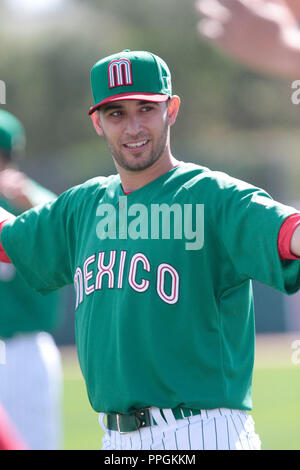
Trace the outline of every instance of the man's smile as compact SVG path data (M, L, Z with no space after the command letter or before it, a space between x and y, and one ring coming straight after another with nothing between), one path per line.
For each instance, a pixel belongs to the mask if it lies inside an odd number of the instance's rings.
M145 147L150 141L149 139L145 139L141 140L133 142L128 142L122 145L126 148L126 149L134 153L136 152L134 151L139 151Z

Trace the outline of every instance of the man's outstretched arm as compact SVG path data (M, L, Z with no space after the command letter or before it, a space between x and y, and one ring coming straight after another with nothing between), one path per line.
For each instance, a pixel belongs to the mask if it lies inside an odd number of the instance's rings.
M278 240L278 249L279 255L281 259L296 259L300 258L300 213L295 213L287 218L283 223L280 230ZM0 262L11 263L11 262L4 249L1 242L1 232L3 227L7 222L16 218L13 214L0 207Z

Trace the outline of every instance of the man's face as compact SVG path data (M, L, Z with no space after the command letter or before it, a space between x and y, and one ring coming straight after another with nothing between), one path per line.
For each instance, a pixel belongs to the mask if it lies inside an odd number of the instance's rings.
M149 167L163 155L167 148L169 135L168 108L168 102L158 103L134 100L121 100L101 106L100 111L100 121L103 134L114 159L118 166L126 170L133 171L140 171Z

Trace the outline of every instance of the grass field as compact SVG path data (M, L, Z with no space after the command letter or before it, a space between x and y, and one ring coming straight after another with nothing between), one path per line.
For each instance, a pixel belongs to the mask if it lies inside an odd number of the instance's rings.
M256 344L256 359L253 386L253 410L252 415L256 424L256 430L260 436L263 450L300 450L300 364L293 363L292 358L293 351L292 344L294 340L300 339L300 332L292 335L274 335L258 336ZM85 387L73 348L62 349L64 372L64 421L65 449L94 450L101 448L102 431L98 423L98 415L91 409L87 396Z

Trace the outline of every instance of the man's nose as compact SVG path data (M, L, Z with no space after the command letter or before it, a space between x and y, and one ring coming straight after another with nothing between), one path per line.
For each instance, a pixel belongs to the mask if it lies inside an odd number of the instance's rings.
M139 117L136 115L132 115L127 117L126 127L126 131L128 135L135 136L140 132L142 127L141 124Z

